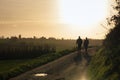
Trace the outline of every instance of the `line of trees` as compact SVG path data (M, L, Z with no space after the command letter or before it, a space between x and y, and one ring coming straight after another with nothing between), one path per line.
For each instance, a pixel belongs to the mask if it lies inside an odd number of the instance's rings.
M47 40L45 39L52 40L56 40L56 38L55 37L51 37L47 38L43 36L38 38L38 37L35 36L27 38L23 37L20 35L17 36L19 37L15 36L7 37L5 38L4 36L0 36L0 39L9 39L13 40L22 39L34 39ZM63 41L63 38L62 39Z

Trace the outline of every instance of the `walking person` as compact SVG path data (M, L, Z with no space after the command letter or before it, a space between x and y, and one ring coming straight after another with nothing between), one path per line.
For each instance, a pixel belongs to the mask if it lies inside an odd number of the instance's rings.
M87 52L88 49L89 41L86 36L86 40L85 38L83 45L84 46L85 52L84 56L87 61L87 64L89 64L91 58L90 57L88 54L88 50Z
M78 50L79 51L81 51L82 39L79 37L81 36L79 36L76 42Z
M83 44L86 54L87 52L88 47L89 43L89 39L88 41L87 36L85 40L84 39L84 44Z
M81 52L82 40L80 37L80 35L76 41L77 46L77 50L78 50L76 57L75 56L75 61L77 65L81 62L82 58Z

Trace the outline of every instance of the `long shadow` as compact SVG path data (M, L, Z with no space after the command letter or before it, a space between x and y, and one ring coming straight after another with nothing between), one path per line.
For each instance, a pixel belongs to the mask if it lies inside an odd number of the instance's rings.
M91 57L88 52L84 52L78 51L76 56L75 56L74 60L76 64L77 65L81 64L83 57L87 62L86 66L87 65L89 65L91 58Z
M87 64L88 66L91 60L91 57L88 52L84 52L83 56L84 58L85 60L86 58Z
M74 60L76 64L76 65L80 64L82 60L82 56L81 51L78 51L76 57L75 55Z
M57 78L59 79L55 79L58 80L65 80L65 78Z

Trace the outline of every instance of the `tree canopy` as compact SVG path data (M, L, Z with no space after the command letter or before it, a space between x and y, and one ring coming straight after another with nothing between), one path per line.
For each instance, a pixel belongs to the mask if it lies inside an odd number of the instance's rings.
M117 14L114 14L108 21L109 25L114 26L114 28L110 30L110 32L106 35L106 39L104 41L104 45L106 48L110 48L119 46L120 44L120 35L119 37L120 33L120 0L115 0L116 4L117 5L113 7L117 12Z

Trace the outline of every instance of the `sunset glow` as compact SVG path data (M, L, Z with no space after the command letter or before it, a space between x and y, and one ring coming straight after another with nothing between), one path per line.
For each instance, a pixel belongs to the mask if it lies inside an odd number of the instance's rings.
M108 15L108 0L65 0L39 0L35 1L29 0L19 0L21 1L15 0L1 0L0 3L0 29L0 36L12 36L16 35L16 36L20 34L25 37L31 37L35 36L39 37L43 36L50 37L63 38L61 37L67 38L71 38L76 39L79 35L83 38L87 37L86 36L90 38L100 38L100 39L104 38L104 36L106 32L103 28L100 27L100 24L105 21ZM101 35L96 35L100 33L105 33Z
M84 26L88 26L101 22L107 15L107 0L88 0L90 1L86 0L60 0L59 2L60 6L60 10L61 22L69 24Z

